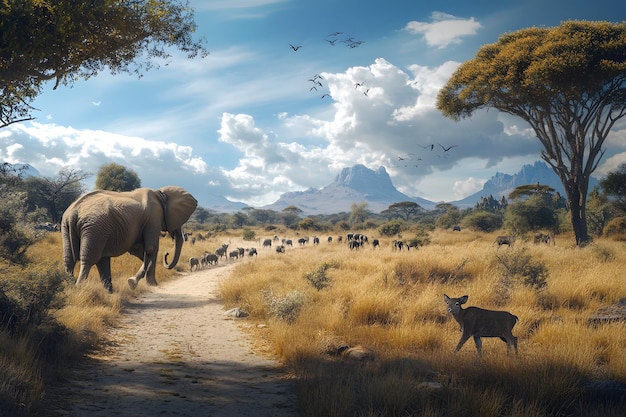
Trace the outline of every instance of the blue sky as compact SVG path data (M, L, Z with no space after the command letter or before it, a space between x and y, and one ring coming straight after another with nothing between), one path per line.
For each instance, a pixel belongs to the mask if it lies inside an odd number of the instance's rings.
M205 38L209 57L189 60L179 54L142 77L104 74L75 84L73 88L46 89L35 103L37 120L0 129L0 160L16 163L30 163L45 176L53 176L64 166L96 173L101 165L115 161L137 172L144 186L180 185L188 189L208 209L214 195L258 207L275 202L282 193L322 187L332 182L341 169L359 163L374 169L384 165L399 191L438 202L457 200L475 192L496 172L512 173L539 159L540 144L523 122L492 110L479 113L458 123L444 118L435 108L436 93L461 62L472 58L481 45L495 42L504 33L532 26L555 26L569 19L621 21L626 17L626 3L619 1L535 0L520 2L465 1L413 1L191 0L198 25L196 36ZM626 122L616 126L606 143L607 151L596 173L599 177L626 161Z

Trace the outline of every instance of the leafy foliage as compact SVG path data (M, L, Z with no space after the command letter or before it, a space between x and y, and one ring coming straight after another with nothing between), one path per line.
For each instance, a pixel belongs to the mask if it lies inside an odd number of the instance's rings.
M141 187L141 180L136 172L121 165L113 162L112 163L101 166L97 174L95 186L98 189L123 192L126 191L131 191Z
M422 208L419 204L409 201L405 201L392 204L386 209L381 212L381 215L387 216L392 219L395 217L398 217L406 221L408 221L416 214L424 210Z
M486 211L479 210L467 215L463 220L463 225L475 231L492 232L502 227L503 221L502 215Z
M330 285L331 279L326 273L328 269L332 268L336 268L338 266L337 262L332 261L330 262L323 262L318 268L313 271L305 273L304 277L312 286L318 290L325 288Z
M403 230L404 224L401 220L394 220L385 223L379 226L378 231L381 235L386 236L393 236L399 233Z
M458 120L472 115L475 110L492 107L518 117L529 123L543 147L542 159L551 166L562 182L570 207L570 217L577 244L583 246L589 240L586 219L584 215L589 179L604 153L602 145L616 122L626 115L626 62L623 57L626 52L626 23L569 21L553 28L529 28L502 35L496 44L484 45L472 59L462 64L439 92L437 106L445 116Z
M626 164L621 164L616 171L608 173L607 176L600 181L600 185L606 193L615 198L614 204L617 209L625 213L626 213Z
M552 195L540 193L538 194L532 194L528 199L515 202L509 205L504 218L504 223L508 229L513 231L518 234L545 229L553 231L558 231L559 220L553 204Z
M60 85L71 85L79 79L88 79L108 68L112 74L125 73L140 73L155 66L155 60L169 58L171 47L177 48L191 58L206 52L200 42L193 41L191 36L195 29L193 10L181 1L125 1L101 0L86 2L65 1L5 0L0 8L0 33L2 37L0 44L0 128L19 121L32 120L31 112L35 109L29 104L39 95L46 81L55 80L54 88Z

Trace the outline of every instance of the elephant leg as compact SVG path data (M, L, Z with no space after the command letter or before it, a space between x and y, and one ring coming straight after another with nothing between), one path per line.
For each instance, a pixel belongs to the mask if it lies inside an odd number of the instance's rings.
M146 267L145 263L142 263L141 267L139 269L135 275L135 276L128 278L128 283L131 289L135 289L139 281L146 276Z
M146 273L146 266L144 260L144 248L143 244L135 244L128 252L142 261L142 263L139 269L136 274L132 277L128 278L128 284L131 289L135 289L137 287L138 283L141 279L145 277Z
M80 266L79 274L77 279L76 280L76 285L78 285L83 281L87 279L91 268L92 264L85 261L81 261Z
M109 293L113 293L112 278L111 276L110 259L109 257L103 257L96 265L100 275L100 278L105 288Z

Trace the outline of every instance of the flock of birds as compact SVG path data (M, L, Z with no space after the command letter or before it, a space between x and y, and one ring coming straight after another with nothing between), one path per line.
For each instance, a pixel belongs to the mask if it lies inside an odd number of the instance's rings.
M335 32L328 35L325 40L330 46L334 46L338 43L343 43L347 47L351 49L359 47L364 41L349 37L342 38L343 32ZM409 153L398 157L399 164L395 166L403 165L405 167L411 166L419 167L419 161L423 161L421 157L417 157L414 153ZM442 149L443 153L434 155L440 157L447 158L446 153L457 147L458 145L445 146L441 144L430 143L426 145L417 144L422 148L426 150L435 151L437 145ZM324 78L318 73L307 80L311 83L309 90L311 92L318 92L324 88ZM369 89L366 85L366 80L354 83L354 88L362 91L362 95L368 97ZM297 52L304 46L290 43L289 46L293 52ZM327 92L321 95L322 99L331 97Z
M335 46L338 42L345 44L345 46L351 49L357 48L365 42L361 40L357 40L353 37L348 37L342 38L343 32L335 32L328 35L325 40L331 46ZM324 88L323 78L320 74L316 74L307 81L312 83L309 89L310 92L319 92L320 89ZM289 46L293 52L298 52L303 46L301 45L289 43ZM355 83L355 88L364 87L365 82ZM321 97L321 99L330 98L329 93L324 93ZM363 96L367 96L370 89L365 89L363 92Z
M400 166L401 163L404 167L408 167L410 165L417 167L419 166L419 161L422 161L422 158L417 156L413 153L409 153L404 155L398 156L399 164L395 166ZM435 157L440 157L447 158L446 153L450 151L454 148L458 147L458 145L445 146L441 144L436 144L441 148L443 152L442 154L436 154ZM430 144L425 145L417 144L423 149L428 150L428 149L432 152L436 150L434 142Z

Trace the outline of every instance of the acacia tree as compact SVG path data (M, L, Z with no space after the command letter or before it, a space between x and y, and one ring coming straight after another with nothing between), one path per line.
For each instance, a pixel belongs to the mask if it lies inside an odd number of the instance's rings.
M201 42L192 40L195 24L193 11L184 0L137 0L129 1L107 0L75 1L4 0L0 5L0 127L34 118L31 114L34 109L30 104L48 81L54 80L54 89L61 85L72 85L76 80L91 78L107 68L114 74L126 72L139 74L155 65L156 60L170 57L168 48L174 47L187 54L188 58L207 54Z
M569 204L571 221L577 245L583 245L589 240L585 211L590 176L597 167L604 153L603 144L614 124L626 114L626 23L570 21L553 28L528 28L500 36L498 43L482 46L473 59L462 64L439 93L436 106L446 116L456 120L471 116L474 111L491 107L521 118L529 124L544 147L540 155L559 177L564 187Z
M409 221L411 217L423 210L421 206L414 202L409 201L400 202L391 204L388 208L382 211L381 214L390 216L390 218L399 217L406 221Z

